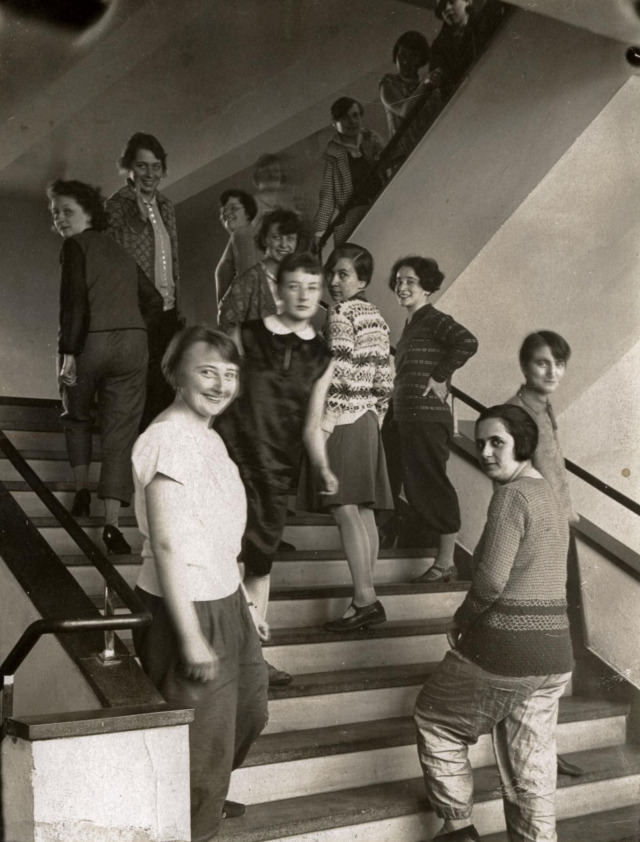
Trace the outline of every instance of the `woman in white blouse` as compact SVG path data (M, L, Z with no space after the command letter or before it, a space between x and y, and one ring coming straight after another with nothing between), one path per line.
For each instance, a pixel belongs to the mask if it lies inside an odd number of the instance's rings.
M208 840L215 835L224 812L231 771L242 763L249 749L267 722L267 673L256 628L242 588L237 559L246 520L246 496L237 469L211 422L235 399L239 384L239 355L232 341L218 332L198 325L182 331L172 339L161 363L164 376L176 392L175 401L159 415L138 440L133 451L136 514L143 537L143 565L136 590L154 616L150 626L137 630L133 641L143 667L168 703L194 709L195 717L190 729L191 798L192 841Z

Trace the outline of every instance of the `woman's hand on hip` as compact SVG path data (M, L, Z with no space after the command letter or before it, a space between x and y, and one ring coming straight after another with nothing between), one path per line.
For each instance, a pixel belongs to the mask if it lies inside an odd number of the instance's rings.
M200 633L185 641L182 646L182 655L184 674L190 679L204 683L214 678L217 672L218 658L203 635Z
M70 354L63 354L62 363L59 374L59 379L64 385L71 386L75 385L77 380L76 360L74 355Z
M448 387L446 382L439 382L430 377L427 386L423 393L423 397L426 397L429 393L433 393L443 404L445 402L448 394Z

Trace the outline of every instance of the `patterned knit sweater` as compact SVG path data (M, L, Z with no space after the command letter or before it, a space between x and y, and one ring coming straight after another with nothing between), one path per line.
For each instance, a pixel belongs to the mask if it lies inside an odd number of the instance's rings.
M330 307L324 331L326 340L335 360L334 374L328 391L321 428L330 434L336 425L352 424L369 410L376 411L381 426L393 387L390 365L390 347L389 328L376 306L367 301L361 292L348 300L335 304Z
M477 351L478 342L472 334L450 316L437 310L429 303L415 312L411 320L407 322L397 346L395 359L396 373L393 400L395 418L400 421L421 418L431 421L451 422L451 412L448 404L442 402L432 392L424 398L423 394L431 377L438 382L449 382L454 371L462 366Z
M486 525L474 555L474 570L471 590L454 616L463 631L458 650L486 670L497 674L514 676L541 675L570 672L572 668L572 654L566 604L567 555L569 535L567 520L546 480L539 478L521 477L496 489L490 503Z

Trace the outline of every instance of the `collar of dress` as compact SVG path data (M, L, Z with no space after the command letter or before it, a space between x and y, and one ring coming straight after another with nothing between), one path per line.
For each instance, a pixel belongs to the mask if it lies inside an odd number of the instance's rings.
M294 333L300 338L304 340L311 340L317 335L312 325L308 325L299 331L295 331L287 327L283 324L278 316L274 315L270 315L263 318L263 323L268 330L274 334L279 335L286 335Z

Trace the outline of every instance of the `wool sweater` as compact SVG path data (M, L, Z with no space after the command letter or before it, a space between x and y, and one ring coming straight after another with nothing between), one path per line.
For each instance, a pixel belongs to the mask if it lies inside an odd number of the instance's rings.
M393 397L394 417L399 421L418 419L451 423L451 411L448 404L442 402L432 393L424 397L424 392L431 377L438 382L449 382L454 371L462 366L477 351L478 342L472 334L450 316L437 310L431 304L426 304L415 312L412 318L406 324L397 346L395 359L396 373Z
M496 489L490 503L486 525L474 555L472 585L464 601L455 614L455 620L462 629L459 651L483 668L497 674L514 676L543 675L569 672L572 668L572 654L566 603L567 554L569 537L568 523L548 483L543 478L521 477Z
M387 409L393 386L390 365L390 349L389 328L377 307L369 302L360 293L350 299L330 306L324 332L325 338L335 360L334 373L329 387L321 427L330 434L336 425L352 424L369 410L375 411L381 426Z

